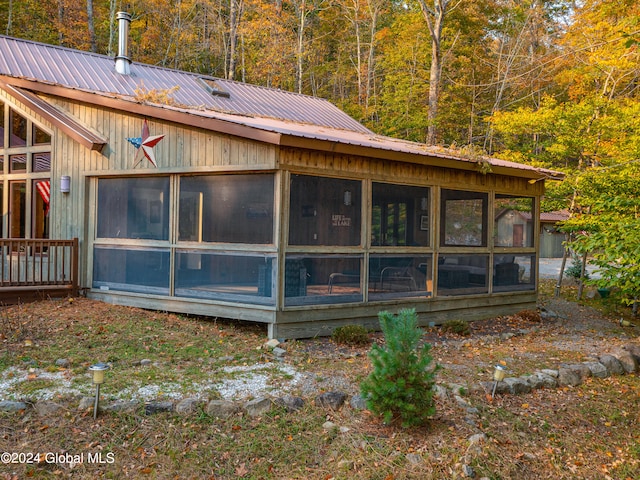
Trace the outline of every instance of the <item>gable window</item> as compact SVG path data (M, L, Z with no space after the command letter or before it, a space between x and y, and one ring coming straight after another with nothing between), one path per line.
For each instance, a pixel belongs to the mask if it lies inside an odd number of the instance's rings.
M8 192L8 203L2 206L2 234L14 238L49 238L50 184L51 158L51 134L10 106L0 102L0 189Z

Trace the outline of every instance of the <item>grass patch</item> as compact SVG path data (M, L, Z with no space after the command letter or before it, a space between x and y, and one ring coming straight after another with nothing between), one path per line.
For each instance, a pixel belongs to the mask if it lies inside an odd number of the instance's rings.
M469 337L442 336L438 328L424 333L435 336L431 353L446 368L437 374L437 383L451 382L469 387L464 399L479 411L473 427L465 419L469 414L452 398L436 399L436 413L427 425L415 429L386 426L371 414L345 406L340 411L327 411L313 404L314 392L293 391L306 399L304 407L292 414L279 407L257 419L240 414L225 420L210 418L203 406L191 417L168 413L145 416L141 407L132 412L104 412L95 421L90 413L77 411L77 398L52 398L66 406L63 412L41 418L30 409L23 413L0 413L0 440L5 450L24 453L28 451L113 454L114 463L69 466L14 464L7 471L18 478L146 478L297 479L314 480L360 478L373 479L464 478L463 464L472 466L477 478L559 479L592 478L640 478L640 423L637 413L640 378L634 375L589 380L579 387L539 390L526 395L497 395L492 401L474 387L480 381L491 380L495 363L505 361L511 375L528 373L537 368L552 368L565 361L584 361L594 343L607 346L616 342L615 329L585 329L576 334L569 320L548 321L526 314L485 323L486 332L472 322ZM276 385L291 381L295 370L326 390L344 390L366 377L372 367L366 354L369 346L336 347L335 342L320 339L285 342L286 354L281 364L261 347L267 336L262 326L234 324L219 320L194 318L76 299L72 302L54 301L5 308L2 318L12 318L11 336L4 334L0 356L0 382L7 381L9 371L26 377L30 367L42 372L68 376L72 387L93 394L87 367L98 361L112 362L102 389L104 402L154 383L157 398L167 398L172 385L179 396L189 396L205 384L228 379L242 380L243 372L226 368L261 366ZM10 386L22 397L35 397L55 380L34 379ZM517 333L522 326L539 330L505 339L500 338L501 328ZM469 439L481 429L488 437L475 449L469 449ZM198 390L203 399L219 398L219 392L212 386ZM72 365L65 371L55 367L55 361L66 357ZM540 284L551 294L542 301L552 300L554 282ZM582 319L582 306L575 306L577 326ZM328 419L338 427L327 431L323 425ZM26 335L34 342L32 348L24 345ZM380 337L369 333L371 340L382 342Z

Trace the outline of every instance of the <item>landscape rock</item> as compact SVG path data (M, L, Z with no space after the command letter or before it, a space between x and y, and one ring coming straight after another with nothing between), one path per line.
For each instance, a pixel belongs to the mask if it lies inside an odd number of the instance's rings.
M173 407L173 402L169 401L153 401L145 403L145 415L151 415L160 413L165 412L169 412L173 411L174 405Z
M575 371L569 368L561 367L558 371L558 384L561 386L576 386L582 384L582 377Z
M350 402L349 402L351 407L355 410L364 410L367 408L366 401L361 395L357 394L351 397Z
M575 372L580 378L581 382L588 378L592 376L592 372L588 366L584 364L564 364L563 367L571 370Z
M629 352L625 350L620 350L622 351L616 352L616 356L621 364L626 373L633 373L639 370L639 364L637 359Z
M466 409L470 407L470 404L464 399L460 396L458 395L454 395L454 398L456 402L458 405L459 406Z
M462 468L464 476L468 478L474 478L476 474L475 473L474 469L470 466L465 464Z
M433 387L434 393L434 397L441 400L446 400L449 396L447 388L441 385L434 385Z
M341 408L345 401L346 401L347 395L341 392L331 391L333 392L328 392L318 395L315 399L315 404L324 408L329 408L333 410L337 410Z
M506 394L511 393L510 389L508 384L503 381L497 382L497 385L494 381L490 382L486 381L487 382L481 382L480 385L483 391L487 394L492 394L495 384L495 395L502 394Z
M286 350L283 349L279 347L275 347L274 349L273 347L272 353L277 357L282 357L286 354Z
M516 394L522 394L531 392L531 387L527 381L520 378L507 377L503 381L507 386L509 393Z
M602 363L598 362L583 362L590 370L593 376L599 378L606 378L609 376L609 372L607 368Z
M185 398L178 402L175 408L176 413L186 415L192 414L196 412L201 402L198 398Z
M619 360L614 355L606 354L599 357L600 363L604 365L609 372L613 375L622 375L625 373L625 369Z
M334 422L328 421L327 421L323 423L322 428L325 430L330 431L337 428L337 426Z
M70 366L70 362L68 359L64 358L60 358L55 361L55 365L62 368L67 368Z
M0 412L4 412L14 413L27 409L27 404L23 402L6 400L4 401L0 401Z
M87 410L90 408L93 409L95 400L95 397L82 397L79 402L78 410L82 411Z
M557 380L557 376L552 376L545 373L543 371L537 372L531 377L535 377L539 384L538 388L556 388L558 383ZM556 373L557 375L557 371L553 371Z
M304 400L300 397L290 395L287 395L276 399L274 402L285 407L288 412L291 412L299 410L304 407Z
M543 369L539 371L544 374L550 376L554 378L558 378L559 374L558 370L550 369Z
M624 345L624 350L628 351L636 360L640 365L640 344L630 344L625 346Z
M152 360L148 359L143 359L140 361L140 365L143 366L148 366L153 364Z
M230 418L232 416L239 410L238 406L233 402L226 400L211 400L207 405L206 409L206 413L210 416L215 418L224 419Z
M278 346L281 343L276 339L271 339L264 343L264 348L271 349L272 349Z
M57 403L49 401L41 401L43 402L38 402L34 405L34 409L38 415L43 416L47 416L55 413L64 408L66 408Z
M271 409L272 403L271 399L265 397L261 397L245 403L244 408L245 412L251 417L258 417L266 413Z
M423 458L420 454L414 453L408 453L405 458L409 464L416 466L420 465L424 463L424 459Z
M106 411L119 412L130 412L134 411L138 408L139 404L136 400L131 400L129 401L118 401L111 404L106 405L102 408Z
M450 391L455 395L459 395L462 396L466 394L467 388L463 385L452 383L451 382L448 386Z

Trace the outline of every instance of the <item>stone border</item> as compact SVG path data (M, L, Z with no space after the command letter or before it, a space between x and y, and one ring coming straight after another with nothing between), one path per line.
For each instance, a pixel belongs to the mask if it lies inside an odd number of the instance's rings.
M623 347L614 354L604 354L590 360L575 364L561 363L557 369L542 369L530 375L523 375L519 377L508 377L499 382L481 382L479 386L490 395L495 387L495 394L524 394L540 388L554 388L568 386L579 386L587 377L607 378L613 375L633 374L640 371L640 345L630 344Z
M557 369L542 369L531 374L518 377L508 377L499 382L486 381L479 384L480 388L488 394L492 393L495 385L495 394L526 394L535 389L580 385L587 377L606 378L613 375L633 374L640 371L640 344L628 344L613 354L604 354L591 360L574 364L560 364ZM196 414L201 408L206 414L216 418L225 419L240 413L253 417L258 417L270 411L274 404L283 407L290 412L294 412L304 407L306 401L299 396L287 395L275 398L262 396L249 401L215 400L206 401L193 397L185 398L177 402L166 400L159 400L144 402L144 415L151 415L164 412L173 412L183 415ZM37 414L43 417L69 408L53 401L41 401L35 402L0 400L0 412L22 412L32 407ZM434 396L445 400L451 391L458 405L472 415L477 414L477 410L462 398L465 388L461 385L450 384L448 389L441 385L434 385ZM348 395L337 390L318 394L314 399L314 404L328 410L340 410L347 400ZM101 412L133 412L142 405L139 401L124 401L120 400L100 407ZM81 397L77 410L88 412L93 409L95 397ZM366 408L366 401L359 395L353 395L349 402L352 409L361 410Z

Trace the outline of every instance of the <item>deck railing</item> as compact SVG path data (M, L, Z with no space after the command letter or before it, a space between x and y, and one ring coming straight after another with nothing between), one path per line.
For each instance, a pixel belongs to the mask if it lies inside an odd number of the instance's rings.
M0 239L0 251L2 258L0 265L0 290L15 289L25 290L70 289L74 295L78 291L78 238L70 240L30 239Z

